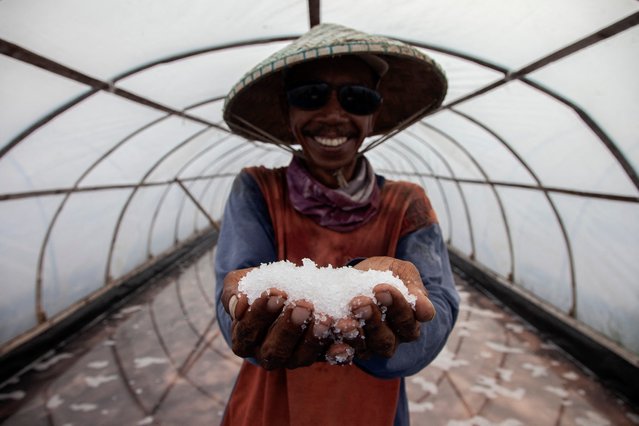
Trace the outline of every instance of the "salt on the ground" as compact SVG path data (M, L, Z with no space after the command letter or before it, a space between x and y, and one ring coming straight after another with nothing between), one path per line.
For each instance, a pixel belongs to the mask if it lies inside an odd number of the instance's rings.
M316 319L326 315L336 319L348 317L350 313L350 303L353 298L361 295L368 296L375 301L373 288L379 284L389 284L395 287L414 308L416 297L409 293L405 284L390 271L383 271L371 270L363 271L350 267L333 268L330 264L326 267L318 267L311 259L302 259L302 266L297 266L289 261L280 261L262 265L246 274L239 282L238 290L246 295L250 304L271 288L279 289L287 294L287 303L293 303L303 300L311 302L314 308L314 315Z

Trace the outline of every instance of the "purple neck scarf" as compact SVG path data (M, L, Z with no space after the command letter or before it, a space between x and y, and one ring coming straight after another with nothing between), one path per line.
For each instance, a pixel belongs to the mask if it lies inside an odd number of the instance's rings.
M348 232L368 222L378 211L380 200L380 193L373 170L367 159L361 157L353 179L344 188L332 189L315 180L308 171L300 159L294 156L287 170L287 180L290 200L295 210L311 218L321 226L340 232Z

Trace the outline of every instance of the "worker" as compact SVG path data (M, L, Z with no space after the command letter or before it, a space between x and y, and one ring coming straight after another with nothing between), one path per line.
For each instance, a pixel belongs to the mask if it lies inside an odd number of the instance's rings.
M294 154L286 168L249 167L240 172L233 184L223 216L215 257L218 323L225 339L236 354L245 358L224 415L224 425L408 425L409 417L404 378L425 368L443 348L455 322L459 304L445 244L436 215L423 189L414 183L388 180L374 172L372 165L362 153L364 141L369 136L391 134L437 109L445 97L447 82L439 66L422 52L395 40L367 34L337 25L322 23L251 70L232 89L225 102L224 117L231 130L245 138L280 145ZM314 314L312 301L287 302L287 294L274 288L251 303L238 289L239 281L254 267L286 259L300 266L306 257L319 265L390 271L402 280L415 300L412 306L397 289L383 282L374 287L374 297L360 296L350 301L351 314L342 319Z

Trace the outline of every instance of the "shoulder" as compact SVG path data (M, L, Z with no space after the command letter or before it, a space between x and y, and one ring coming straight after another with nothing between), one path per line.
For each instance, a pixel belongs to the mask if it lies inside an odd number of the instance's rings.
M287 167L273 168L269 168L262 166L253 166L241 169L240 176L242 174L251 176L254 178L263 178L286 175Z
M381 187L383 195L397 199L401 199L410 203L414 202L419 203L426 202L429 206L428 197L424 189L424 188L417 184L405 181L397 181L385 179Z
M246 167L239 174L252 178L254 181L263 191L274 186L279 186L286 181L286 173L287 167L275 168L273 169L262 166Z
M391 203L396 206L403 205L402 233L400 234L404 235L415 230L432 225L438 222L436 214L426 193L423 187L414 183L405 181L400 181L386 180L383 185L382 190L382 202Z

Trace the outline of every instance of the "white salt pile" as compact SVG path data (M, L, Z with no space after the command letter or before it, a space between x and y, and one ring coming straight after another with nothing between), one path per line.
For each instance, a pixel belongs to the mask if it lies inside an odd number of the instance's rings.
M288 261L281 261L263 265L250 271L239 283L238 290L246 295L250 304L271 288L276 288L287 293L287 303L304 300L311 302L314 307L314 314L316 318L327 315L335 319L343 318L350 315L350 302L354 297L362 295L370 297L374 300L373 288L379 284L389 284L397 288L414 309L415 296L409 294L403 282L389 271L378 271L374 270L362 271L349 267L335 268L331 266L319 267L310 259L303 259L303 265L299 267Z

